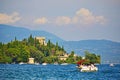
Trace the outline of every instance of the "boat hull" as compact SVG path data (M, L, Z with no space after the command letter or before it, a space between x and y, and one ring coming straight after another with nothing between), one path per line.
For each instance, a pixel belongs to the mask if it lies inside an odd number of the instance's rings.
M77 67L79 68L81 72L93 72L98 71L98 68L97 67L85 66L79 66L81 67Z

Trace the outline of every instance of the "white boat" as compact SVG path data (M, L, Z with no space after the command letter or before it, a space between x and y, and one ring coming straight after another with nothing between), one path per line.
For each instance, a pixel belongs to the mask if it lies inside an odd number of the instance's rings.
M115 64L111 63L110 66L113 67L114 65Z
M47 65L47 63L42 63L42 65Z
M35 65L39 65L39 63L35 63Z
M60 65L68 65L68 63L63 63Z
M20 62L19 64L21 65L26 63Z
M54 65L58 65L57 61L56 63L55 61Z
M84 65L79 66L81 67L77 67L79 68L81 72L89 72L98 71L98 68L93 65L86 66Z

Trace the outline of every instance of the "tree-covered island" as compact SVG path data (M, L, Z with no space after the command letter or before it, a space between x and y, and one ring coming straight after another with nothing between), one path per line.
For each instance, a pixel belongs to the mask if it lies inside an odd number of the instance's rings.
M4 43L0 42L0 63L18 63L22 62L26 63L28 62L28 58L32 57L33 58L35 59L35 62L40 63L46 62L47 63L56 63L54 62L63 63L75 63L80 60L82 60L82 57L81 56L77 56L74 52L75 51L71 51L71 53L68 53L65 51L63 45L62 47L58 45L58 42L55 43L57 44L53 44L49 39L47 43L43 42L41 43L36 37L34 38L31 34L26 40L26 38L21 41L17 40L15 36L15 39L13 41L6 43ZM86 62L84 63L100 63L100 55L98 55L91 53L87 51L85 51L85 58Z

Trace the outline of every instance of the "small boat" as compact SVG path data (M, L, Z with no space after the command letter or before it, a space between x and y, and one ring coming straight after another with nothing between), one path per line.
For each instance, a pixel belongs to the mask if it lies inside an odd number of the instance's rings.
M110 66L113 67L114 65L115 64L111 63Z
M47 65L47 63L42 63L42 65Z
M39 63L35 63L35 65L39 65Z
M21 65L26 63L20 62L19 64Z
M55 62L54 65L58 65L58 62Z
M81 60L77 62L77 68L80 69L81 72L89 72L98 71L98 68L94 65L92 64L86 65L82 63L86 61L85 60Z
M60 65L68 65L68 63L63 63Z
M81 65L77 68L79 68L81 72L91 72L98 71L98 68L93 65L85 66L86 65Z
M81 72L89 72L98 71L98 68L96 67L82 67Z

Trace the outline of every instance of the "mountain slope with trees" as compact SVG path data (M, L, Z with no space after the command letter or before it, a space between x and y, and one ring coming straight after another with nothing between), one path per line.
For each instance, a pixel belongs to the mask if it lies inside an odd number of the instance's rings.
M80 56L74 56L74 51L71 52L68 57L67 60L61 60L60 61L59 56L61 56L65 54L66 54L66 50L65 52L63 45L62 47L57 44L59 43L54 44L49 40L48 39L47 45L41 44L39 42L36 38L32 37L32 35L31 35L27 38L25 38L21 41L17 40L16 36L15 39L12 41L5 44L1 42L0 45L0 63L18 63L23 62L27 63L28 62L28 58L32 57L33 58L35 59L35 62L40 63L46 62L49 63L54 63L56 62L61 63L65 62L70 63L75 63L83 58ZM100 55L92 55L88 53L86 57L87 61L88 59L90 64L91 63L91 59L93 60L92 62L95 63L100 63L100 57L98 58L94 58Z
M17 40L21 40L22 42L22 39L27 38L28 38L31 33L33 37L39 36L43 36L47 38L46 39L47 43L49 39L52 43L56 44L57 41L61 47L63 45L65 50L67 51L65 52L71 53L69 52L73 51L77 54L83 56L84 56L84 51L87 50L93 53L97 53L97 54L101 55L101 59L102 63L120 63L120 42L115 42L107 40L89 40L73 41L65 41L58 37L50 33L43 31L36 31L32 30L34 31L28 29L16 26L16 27L13 26L0 24L0 42L5 43L7 43L13 40L14 40L15 36L17 39Z
M51 60L57 61L58 59L57 60L57 56L53 56L58 54L56 53L57 51L63 53L65 52L64 48L59 46L60 45L55 44L57 45L55 45L49 40L47 44L47 46L43 45L40 45L39 41L35 38L31 37L33 36L31 34L28 39L25 38L21 41L17 40L15 36L15 39L13 41L6 43L8 44L0 43L0 63L7 63L5 62L9 63L16 62L14 63L24 62L28 62L28 58L32 57L35 58L35 61L40 63L45 62L51 63L53 61Z

